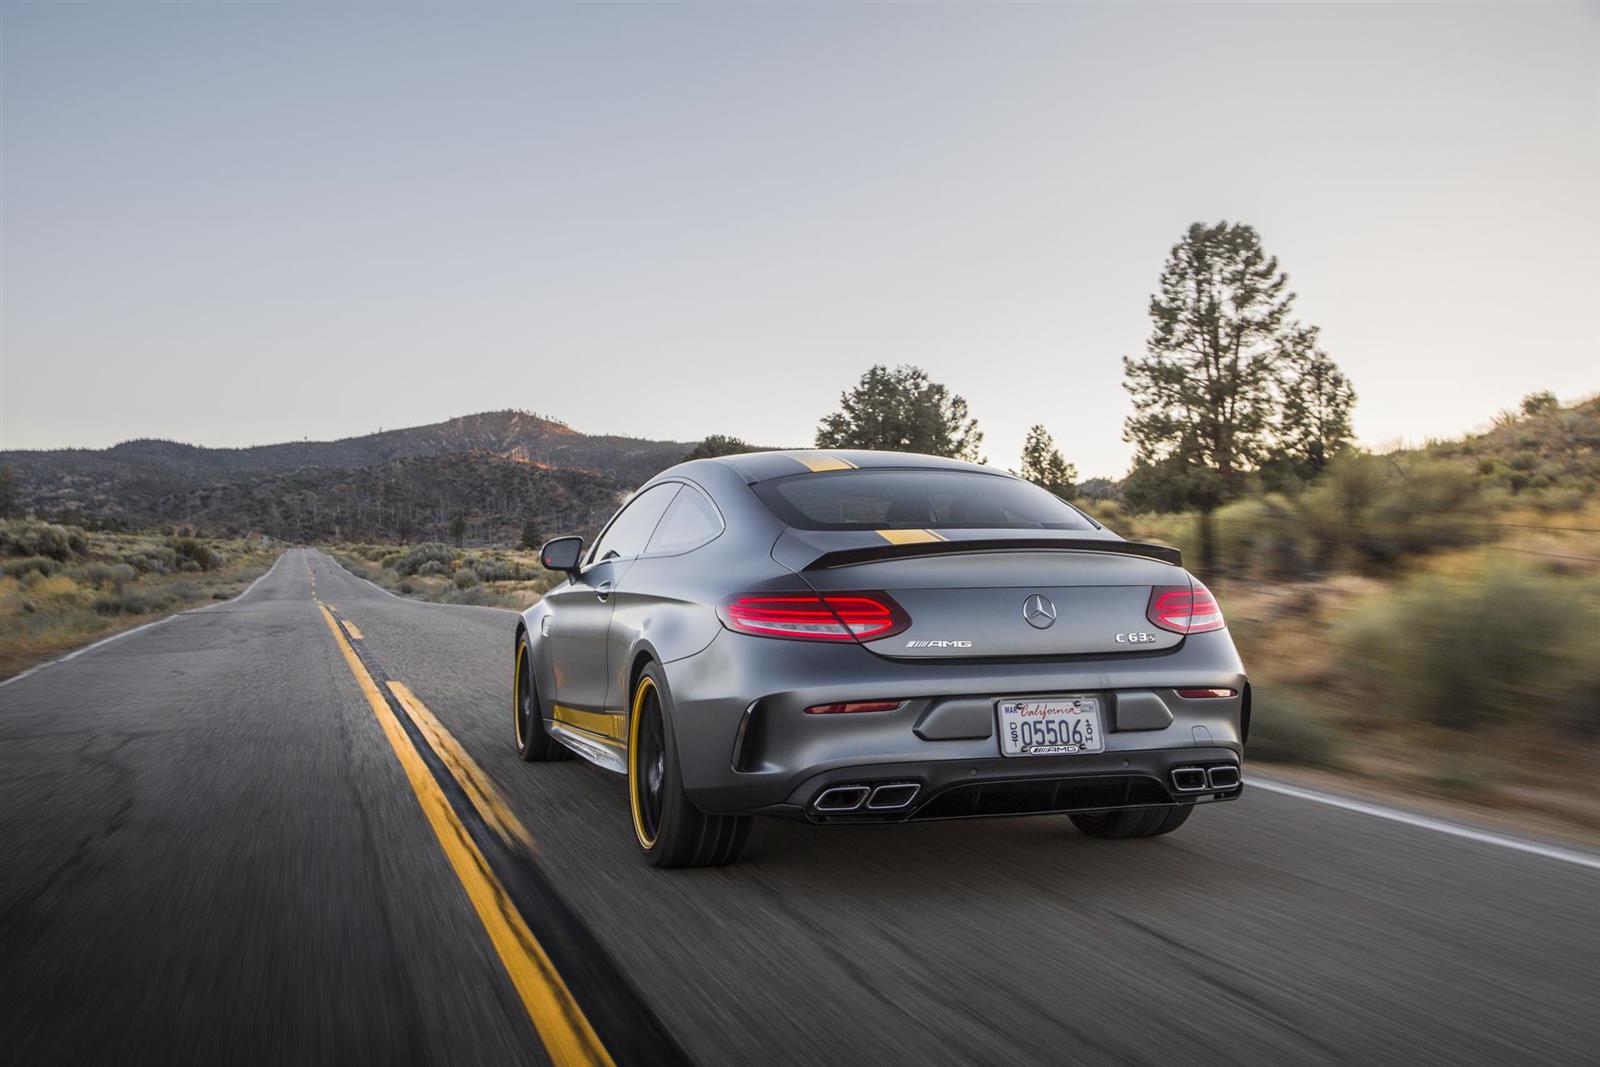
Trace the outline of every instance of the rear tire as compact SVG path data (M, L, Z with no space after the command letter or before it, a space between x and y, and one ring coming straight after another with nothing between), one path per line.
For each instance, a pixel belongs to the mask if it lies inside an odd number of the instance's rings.
M1106 839L1123 839L1159 836L1176 830L1186 822L1193 810L1193 805L1172 805L1154 808L1068 815L1075 826L1086 835Z
M514 728L519 756L525 762L557 761L569 758L571 753L545 729L542 711L533 675L531 650L525 633L519 633L516 646L514 674L513 705Z
M669 696L659 666L650 663L636 682L630 709L628 755L628 789L633 832L647 862L661 868L717 866L734 862L740 855L748 835L751 817L707 814L695 807L683 789Z

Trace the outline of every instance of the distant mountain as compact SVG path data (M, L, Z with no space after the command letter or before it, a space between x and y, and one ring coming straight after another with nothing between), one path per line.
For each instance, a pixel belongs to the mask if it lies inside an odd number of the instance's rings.
M406 479L414 479L418 490L443 491L435 475L444 470L484 480L444 494L457 505L495 499L527 505L533 491L574 493L586 477L599 495L620 493L683 459L692 444L579 433L563 423L526 412L509 410L466 416L431 425L387 431L329 442L297 442L242 448L206 448L155 439L132 440L106 449L0 451L0 462L13 468L20 510L50 517L73 516L130 523L187 521L201 527L247 528L263 515L264 494L305 492L320 503L333 488L407 496ZM323 528L323 520L279 508L285 530ZM374 535L408 536L404 531L366 518ZM446 457L472 457L453 464L407 463ZM539 471L562 472L565 479L547 480L533 476ZM318 517L332 510L318 503Z
M543 539L570 532L591 536L619 505L632 486L590 471L550 469L481 452L405 458L353 469L304 467L296 471L239 483L203 488L161 498L148 511L153 521L230 534L257 532L288 540L447 541L451 519L459 515L466 521L466 537L471 542L517 543L525 522L533 521Z

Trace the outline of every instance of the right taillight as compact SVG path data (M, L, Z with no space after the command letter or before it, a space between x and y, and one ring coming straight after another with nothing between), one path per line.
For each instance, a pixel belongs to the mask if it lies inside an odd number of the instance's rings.
M1192 634L1222 629L1225 625L1221 611L1213 595L1202 585L1196 582L1193 586L1175 587L1157 587L1153 589L1148 603L1147 618L1153 625L1165 630L1181 634Z

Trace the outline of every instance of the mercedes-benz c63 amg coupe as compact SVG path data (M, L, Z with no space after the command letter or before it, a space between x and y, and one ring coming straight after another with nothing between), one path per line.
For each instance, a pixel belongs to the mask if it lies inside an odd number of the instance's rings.
M527 762L578 756L627 778L631 830L647 862L664 867L722 864L740 855L753 815L779 816L830 824L1062 813L1087 834L1107 838L1149 837L1178 829L1198 804L1237 798L1250 712L1250 687L1216 601L1171 548L1125 541L1074 507L1027 481L978 465L932 457L864 451L787 451L698 459L666 470L636 492L587 548L578 536L546 543L541 562L567 576L519 618L514 645L514 719L518 751Z

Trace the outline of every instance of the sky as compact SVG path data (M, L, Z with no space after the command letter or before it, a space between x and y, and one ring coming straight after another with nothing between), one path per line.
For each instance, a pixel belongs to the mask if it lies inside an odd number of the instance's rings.
M840 394L873 363L915 363L969 401L991 463L1014 467L1028 426L1042 422L1084 476L1126 470L1121 357L1143 352L1150 296L1167 252L1192 221L1250 222L1290 275L1297 311L1356 385L1356 435L1373 447L1467 433L1535 389L1576 400L1600 389L1600 5L1594 4L366 4L27 4L0 6L0 448L99 447L146 435L217 446L342 437L508 407L535 410L587 432L685 440L726 432L765 445L806 445Z

